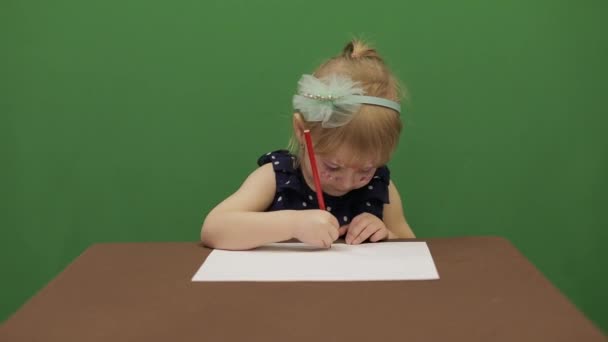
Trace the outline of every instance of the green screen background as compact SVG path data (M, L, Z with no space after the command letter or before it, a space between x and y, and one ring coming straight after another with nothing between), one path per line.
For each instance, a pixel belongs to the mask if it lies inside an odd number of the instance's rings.
M354 1L148 1L138 0L78 1L4 1L0 3L0 257L1 268L0 321L7 318L92 243L113 241L197 241L203 216L218 202L236 189L263 152L286 146L290 134L291 98L300 74L311 72L324 59L338 53L354 35L372 42L412 94L403 118L406 125L399 148L389 166L403 197L406 216L419 238L499 234L507 238L598 326L608 331L608 249L601 247L607 239L608 150L606 97L608 92L607 2L603 1Z

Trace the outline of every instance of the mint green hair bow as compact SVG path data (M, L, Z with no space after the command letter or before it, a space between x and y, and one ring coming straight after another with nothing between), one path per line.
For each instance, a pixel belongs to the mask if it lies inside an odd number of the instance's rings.
M359 109L362 104L368 104L386 107L394 110L399 114L401 110L400 105L396 102L382 98L370 96L365 96L364 90L359 86L357 82L353 82L350 78L342 75L333 74L323 78L319 79L311 75L304 74L299 80L297 93L293 98L293 107L303 115L305 120L311 122L322 122L322 127L327 128L332 128L342 126L348 123Z

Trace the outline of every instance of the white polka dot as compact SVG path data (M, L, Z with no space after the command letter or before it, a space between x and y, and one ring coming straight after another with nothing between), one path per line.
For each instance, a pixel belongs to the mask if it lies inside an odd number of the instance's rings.
M274 164L277 165L279 164L279 161L275 161Z
M270 155L272 153L270 152L269 152L265 155Z
M377 176L372 177L375 179L379 179L381 177Z
M326 207L327 211L331 211L332 208L329 206Z
M277 202L280 202L282 200L282 196L279 196L277 200Z
M344 216L343 219L344 222L348 222L348 217L346 216Z
M276 159L276 158L273 154L271 157L272 159Z
M368 187L369 190L372 190L373 188L372 184L371 186L370 184Z
M284 184L287 185L290 183L290 180L289 180Z
M307 203L306 202L302 202L302 206L305 207L307 207Z
M313 200L313 199L312 195L307 196L309 197L309 200Z
M366 204L368 207L371 206L370 202L366 202Z

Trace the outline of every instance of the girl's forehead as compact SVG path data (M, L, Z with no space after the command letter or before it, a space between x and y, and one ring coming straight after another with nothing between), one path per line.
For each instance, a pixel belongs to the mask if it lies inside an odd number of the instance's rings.
M343 167L352 168L366 168L373 167L377 166L378 160L377 156L373 156L363 155L352 150L347 148L341 148L332 153L327 153L320 156L326 161L331 162Z

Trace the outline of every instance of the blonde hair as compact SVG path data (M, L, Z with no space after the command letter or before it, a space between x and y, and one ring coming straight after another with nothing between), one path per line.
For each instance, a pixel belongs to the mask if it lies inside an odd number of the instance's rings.
M347 163L357 163L366 159L373 159L378 166L386 164L397 146L402 126L399 114L391 109L378 106L363 104L358 112L354 114L353 119L346 125L334 128L323 128L320 122L307 122L300 116L307 129L310 129L316 153L320 155L330 153L342 147L348 148L353 153L344 160ZM333 74L347 75L364 89L366 95L385 98L399 103L403 93L400 83L393 75L375 49L371 48L360 40L355 39L348 43L344 48L341 54L328 60L318 67L314 73L315 77L320 78ZM288 149L296 156L300 155L300 147L297 139L292 136Z

